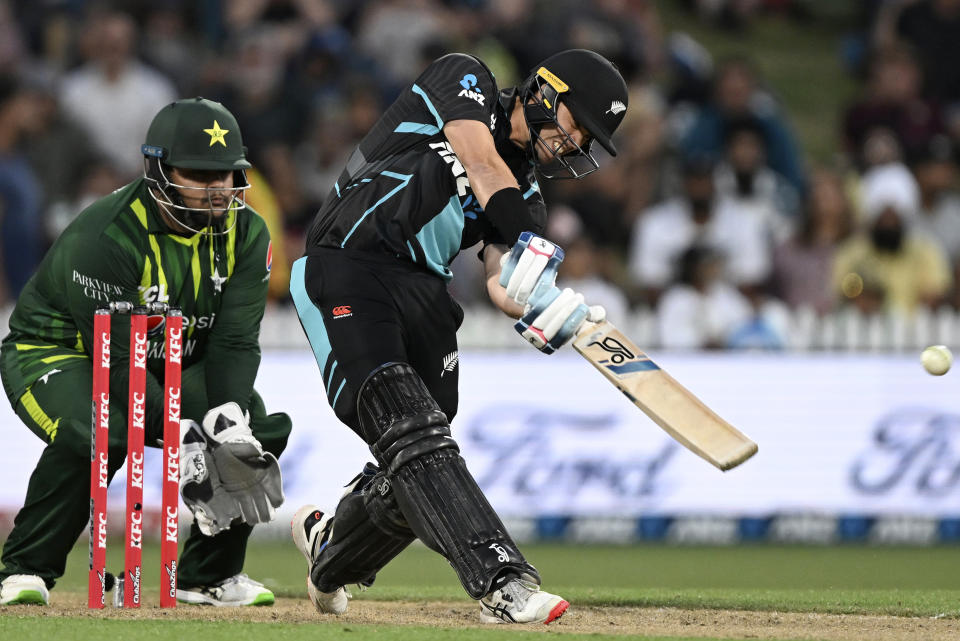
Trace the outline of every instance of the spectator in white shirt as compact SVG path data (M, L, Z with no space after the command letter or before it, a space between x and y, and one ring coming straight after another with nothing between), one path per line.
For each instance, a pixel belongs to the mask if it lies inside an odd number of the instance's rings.
M643 289L649 302L654 303L665 288L670 285L677 259L683 251L695 244L718 250L726 257L724 274L727 280L746 291L758 289L764 284L770 274L772 258L772 239L767 221L755 211L742 209L729 199L716 196L713 178L713 165L708 161L697 158L685 162L681 194L645 210L638 218L633 230L629 256L629 267L632 279Z
M793 223L799 216L799 196L790 183L775 171L766 165L766 148L759 123L753 117L745 117L726 123L724 157L714 173L718 196L731 198L739 207L756 209L765 219L779 242L789 235Z
M723 279L724 259L719 252L704 246L692 246L681 254L678 266L679 274L678 283L669 288L663 295L657 309L657 317L661 346L670 349L707 349L724 347L732 333L750 321L752 314L750 302L731 284Z
M176 90L169 79L136 60L133 49L137 36L137 28L131 17L122 13L94 14L89 29L85 30L83 45L89 61L63 78L60 101L66 114L84 129L96 146L112 162L119 175L130 177L143 172L143 159L140 148L153 117L159 109L176 99Z

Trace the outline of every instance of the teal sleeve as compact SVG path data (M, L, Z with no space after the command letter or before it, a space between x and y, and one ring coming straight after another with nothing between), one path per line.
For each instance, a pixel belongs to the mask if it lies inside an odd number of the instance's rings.
M268 256L271 248L269 233L264 222L254 213L248 234L238 245L235 269L223 291L223 298L207 347L205 360L207 392L210 408L232 401L236 402L243 410L247 409L260 362L259 331L266 304L269 277Z

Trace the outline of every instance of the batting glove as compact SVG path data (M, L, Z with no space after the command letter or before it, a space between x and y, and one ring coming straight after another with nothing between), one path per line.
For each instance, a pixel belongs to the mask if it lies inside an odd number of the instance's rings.
M564 252L560 247L528 231L522 233L510 252L501 258L501 272L499 280L500 285L505 287L507 295L517 303L522 306L527 304L533 292L539 287L554 286L558 268L564 257Z
M583 295L568 288L561 290L554 285L538 287L531 297L524 314L514 327L524 338L542 352L551 354L572 338L586 322L600 323L605 319L605 309L601 306L586 306Z

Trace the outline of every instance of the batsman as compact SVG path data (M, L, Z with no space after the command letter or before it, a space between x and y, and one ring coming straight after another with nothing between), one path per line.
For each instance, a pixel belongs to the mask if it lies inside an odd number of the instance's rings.
M323 393L337 416L367 443L376 461L355 478L332 514L309 504L301 508L293 520L293 540L309 562L308 593L319 612L341 614L347 607L346 584L371 585L377 572L416 538L446 558L487 622L550 623L565 613L567 600L540 589L541 576L525 558L468 470L449 425L457 411L458 356L456 334L464 313L447 291L451 262L460 250L482 242L488 293L496 306L518 319L517 330L540 350L550 353L569 340L584 322L603 320L603 308L586 306L582 295L553 285L564 252L541 236L547 217L536 177L580 178L599 167L591 151L595 141L615 155L611 137L627 110L627 86L617 69L603 57L588 50L568 50L547 58L520 86L500 91L489 68L473 55L451 54L436 60L403 92L360 143L311 226L304 256L294 264L290 290L323 376ZM505 378L528 387L535 397L547 392L521 372L504 372Z
M232 606L273 604L272 591L242 573L248 536L254 524L269 521L283 499L278 458L286 444L292 423L285 413L268 414L263 400L253 387L260 361L259 330L265 307L271 264L271 241L264 221L245 202L248 162L236 118L219 103L195 97L168 104L155 115L142 146L144 175L86 208L58 238L23 291L10 318L10 332L0 346L0 369L4 390L19 419L46 444L27 486L26 498L2 551L0 604L49 602L49 590L64 572L67 555L88 522L91 436L93 322L95 309L111 302L162 303L181 308L183 315L181 494L195 518L180 552L177 600L186 603ZM108 477L112 478L125 459L130 317L117 314L112 321ZM164 316L149 317L145 439L148 446L162 444L163 411Z

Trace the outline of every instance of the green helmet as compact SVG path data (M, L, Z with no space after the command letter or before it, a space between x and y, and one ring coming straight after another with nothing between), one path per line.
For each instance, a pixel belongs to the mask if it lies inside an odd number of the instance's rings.
M157 157L170 166L192 169L228 170L250 169L251 165L246 159L239 126L234 116L220 103L198 97L174 102L161 109L151 122L142 151L145 157Z
M222 104L198 97L174 102L161 109L152 121L141 149L144 156L144 175L159 206L187 232L220 234L230 231L224 229L225 216L215 212L234 211L245 208L244 192L249 186L244 170L251 168L236 119ZM214 206L214 196L222 198L223 188L196 187L179 184L171 180L170 167L194 170L229 171L234 172L234 185L226 208ZM183 198L184 193L208 198L208 207L188 207Z

